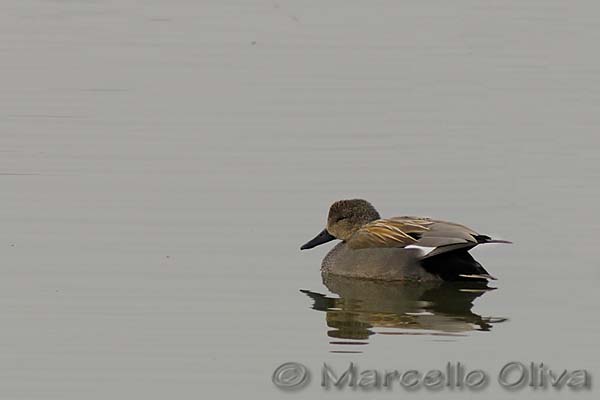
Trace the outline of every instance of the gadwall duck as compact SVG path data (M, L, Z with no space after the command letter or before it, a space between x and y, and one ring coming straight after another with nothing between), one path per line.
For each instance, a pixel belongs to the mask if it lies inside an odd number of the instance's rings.
M504 240L495 240L463 225L427 218L407 216L382 219L371 203L363 199L339 200L332 204L329 210L326 228L313 239L302 246L300 250L309 249L336 239L342 240L323 259L321 270L325 273L350 277L385 280L411 280L424 281L445 280L449 281L462 280L473 280L486 281L493 278L467 251L478 245L490 243L512 243Z

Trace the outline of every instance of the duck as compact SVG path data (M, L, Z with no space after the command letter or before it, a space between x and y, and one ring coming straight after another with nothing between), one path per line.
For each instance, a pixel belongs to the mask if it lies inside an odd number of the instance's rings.
M301 246L300 250L307 250L334 240L341 241L329 251L322 261L321 268L322 273L356 278L390 281L487 281L496 279L478 262L470 255L469 250L482 244L499 243L511 243L510 241L492 238L464 225L425 217L405 216L383 218L371 203L363 199L336 200L330 207L325 228L311 240Z

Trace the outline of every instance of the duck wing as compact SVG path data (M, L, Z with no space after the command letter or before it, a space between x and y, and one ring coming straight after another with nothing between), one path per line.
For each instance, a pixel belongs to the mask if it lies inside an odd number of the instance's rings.
M347 240L347 244L353 249L357 249L377 247L403 247L416 244L430 228L435 222L427 218L409 217L396 217L394 218L376 220L364 225L360 228Z
M493 239L487 235L483 235L464 225L440 220L431 220L432 222L427 231L423 232L413 247L420 247L426 251L422 254L421 259L429 258L437 255L457 250L468 250L480 244L493 243L513 243L507 240Z
M479 234L472 229L464 225L440 220L432 220L432 224L430 225L428 230L421 235L414 245L416 247L420 247L426 249L426 254L421 258L427 258L444 253L460 249L467 250L481 243L484 243L489 237Z
M427 218L407 216L376 220L363 226L352 235L347 242L351 248L356 249L375 247L397 247L420 248L425 250L424 258L458 249L469 248L481 243L489 242L490 237L479 234L467 226L455 223Z

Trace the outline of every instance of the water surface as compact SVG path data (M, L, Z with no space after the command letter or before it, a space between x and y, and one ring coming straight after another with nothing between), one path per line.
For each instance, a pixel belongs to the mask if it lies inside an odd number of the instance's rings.
M543 362L558 370L583 368L600 377L598 293L599 181L600 73L598 7L594 2L415 2L163 1L133 2L8 0L0 4L0 237L2 278L0 282L0 397L15 399L216 397L223 398L281 398L270 377L276 366L289 360L304 363L313 373L313 382L298 396L363 397L363 392L322 392L317 380L324 361L341 370L352 361L364 368L433 369L458 361L494 376L506 361ZM349 197L366 197L385 215L423 215L464 223L486 234L514 240L514 246L487 246L474 250L474 255L497 280L482 293L459 292L458 304L444 302L446 288L367 286L358 293L324 285L318 268L328 246L301 253L298 247L322 229L330 202ZM510 394L493 383L477 395L448 389L434 395L452 398L471 396L561 398L569 393L528 389ZM374 397L405 396L401 389L374 393ZM596 398L596 389L579 393L578 398ZM427 398L431 393L422 390L410 396Z

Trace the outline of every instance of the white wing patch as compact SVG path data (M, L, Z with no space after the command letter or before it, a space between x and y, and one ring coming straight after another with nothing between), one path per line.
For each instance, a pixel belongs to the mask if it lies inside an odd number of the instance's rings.
M421 256L425 256L427 255L437 248L438 247L429 247L414 245L408 245L403 248L408 249L416 249L420 251L421 252Z
M498 279L488 274L461 274L459 276L461 277L468 278L481 279L496 280Z

